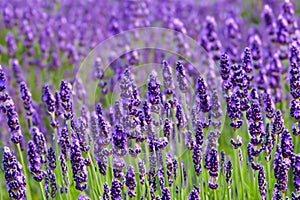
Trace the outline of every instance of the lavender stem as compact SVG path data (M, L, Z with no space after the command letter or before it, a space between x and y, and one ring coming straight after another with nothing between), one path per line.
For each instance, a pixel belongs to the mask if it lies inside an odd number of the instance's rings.
M26 196L28 200L32 200L32 197L30 187L30 181L28 179L27 167L26 167L23 156L22 151L20 145L20 143L18 143L17 146L18 151L20 156L22 168L23 168L26 181L27 185L26 183L26 187L27 191Z

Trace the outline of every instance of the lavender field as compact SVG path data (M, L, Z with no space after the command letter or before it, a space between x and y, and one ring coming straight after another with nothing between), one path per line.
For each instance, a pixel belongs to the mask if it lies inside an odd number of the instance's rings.
M37 200L59 199L66 200L121 200L125 199L150 200L210 200L245 199L300 200L300 28L300 2L296 0L168 0L164 1L136 0L46 0L0 0L0 200L18 199Z

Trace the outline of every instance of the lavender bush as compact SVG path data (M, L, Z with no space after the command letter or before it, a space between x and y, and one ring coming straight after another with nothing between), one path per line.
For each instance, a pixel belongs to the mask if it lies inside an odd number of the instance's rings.
M195 2L190 0L182 1L95 1L40 1L30 0L25 3L16 0L1 1L0 46L0 154L2 161L0 173L0 199L67 199L90 200L153 199L157 200L186 199L300 199L300 149L299 145L300 123L300 30L298 26L300 5L296 1L288 0L274 1L270 0L260 1L224 0Z

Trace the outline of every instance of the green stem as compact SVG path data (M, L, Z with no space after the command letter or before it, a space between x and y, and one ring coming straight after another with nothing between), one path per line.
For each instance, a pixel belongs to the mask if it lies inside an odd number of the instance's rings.
M46 199L43 186L42 183L43 182L39 182L40 189L42 194L43 199L46 200Z
M29 177L28 175L26 166L24 160L22 152L20 145L20 143L18 143L17 146L18 151L20 156L21 162L21 163L25 177L26 183L26 187L27 191L26 194L26 198L29 200L33 199L32 198L30 187L30 182L28 178Z

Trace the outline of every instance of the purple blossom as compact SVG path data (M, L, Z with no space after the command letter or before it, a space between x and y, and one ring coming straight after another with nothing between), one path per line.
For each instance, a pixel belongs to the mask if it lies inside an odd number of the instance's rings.
M16 110L13 100L8 96L5 102L4 103L4 107L6 115L7 122L11 135L11 141L14 143L20 143L23 137L22 131L21 131L19 119Z
M28 154L28 158L29 168L30 172L34 175L34 180L38 181L39 182L43 180L45 176L45 172L41 170L42 162L41 156L42 155L38 154L36 145L31 139L28 143L27 154Z
M62 80L60 86L60 93L61 105L64 110L64 116L66 120L69 120L73 118L73 111L71 98L72 92L72 87L70 83L66 81Z
M111 199L118 200L122 200L122 195L121 184L119 180L117 179L113 179L112 184L111 190L110 191L111 195Z
M43 84L42 99L45 104L46 104L48 112L51 113L53 113L55 110L55 98L51 92L49 85L45 84L44 86Z
M262 199L266 199L266 192L267 194L266 187L267 183L265 179L266 179L264 169L265 168L261 167L258 173L258 188L259 186L260 195Z
M53 170L56 168L56 153L52 147L50 147L47 152L47 159L48 165L52 171Z
M5 179L6 179L6 184L8 192L10 198L15 199L21 199L25 198L26 190L26 184L25 177L23 173L21 164L18 162L13 152L11 152L9 148L5 146L4 149L2 161Z
M296 189L297 193L300 189L300 155L298 154L293 154L291 161L292 161L292 165L293 177L294 185Z
M77 139L73 138L73 143L70 148L70 160L71 162L73 175L73 179L76 184L76 189L82 191L86 189L87 187L87 182L88 178L87 169L83 158L81 153L80 148L79 142Z
M31 93L27 87L26 83L25 82L21 82L20 84L19 82L20 92L21 98L23 102L24 108L26 110L26 114L28 118L29 117L33 115L34 109L32 103L32 97Z
M125 180L126 178L126 182L125 183L129 190L128 189L128 194L131 198L137 195L136 194L134 191L136 186L135 174L134 170L132 166L129 166L127 169L126 175Z
M0 64L0 92L1 92L5 91L6 87L6 81L7 81L5 72L4 71L2 66Z

